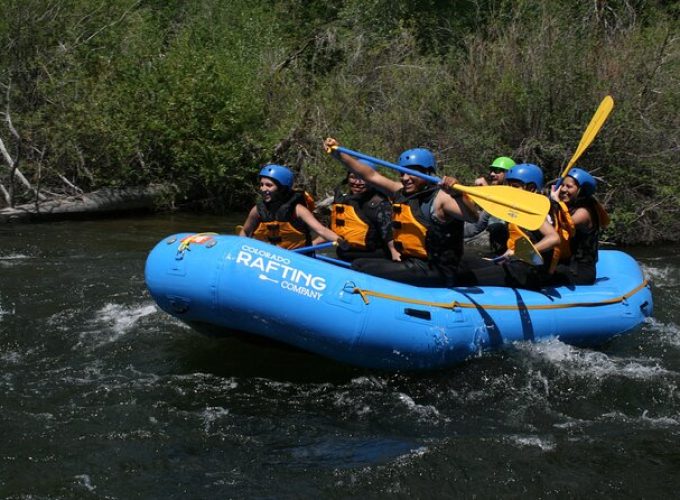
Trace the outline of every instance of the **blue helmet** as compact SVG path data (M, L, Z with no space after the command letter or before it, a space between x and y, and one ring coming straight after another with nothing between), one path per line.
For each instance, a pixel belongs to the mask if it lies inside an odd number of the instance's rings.
M436 160L433 154L429 150L422 148L417 148L415 149L410 149L403 152L398 159L398 165L402 167L420 167L434 171L436 171Z
M579 186L580 190L580 194L587 197L593 195L596 189L597 182L593 176L588 172L578 167L574 167L568 172L567 176L572 177L576 181Z
M505 178L507 182L514 180L523 183L525 186L533 183L536 187L536 190L539 191L543 188L544 180L543 170L538 165L527 163L523 163L521 164L517 164L508 171Z
M289 188L293 188L294 175L287 167L275 164L268 164L263 167L259 173L259 177L267 177L272 179L282 186Z

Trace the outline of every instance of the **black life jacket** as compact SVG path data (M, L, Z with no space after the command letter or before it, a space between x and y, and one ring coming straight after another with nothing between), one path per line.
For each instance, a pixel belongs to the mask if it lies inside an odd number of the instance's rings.
M599 239L601 228L599 212L596 206L596 201L592 198L588 197L583 199L578 199L569 209L572 214L579 208L586 208L590 214L593 226L589 229L576 226L575 233L570 242L571 254L570 262L575 263L589 265L594 265L598 259Z

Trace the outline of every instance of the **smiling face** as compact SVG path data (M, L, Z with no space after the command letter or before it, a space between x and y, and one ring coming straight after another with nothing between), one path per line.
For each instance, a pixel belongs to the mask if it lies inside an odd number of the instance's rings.
M270 178L262 176L264 177L260 177L260 182L259 189L264 201L267 202L271 201L274 195L279 189L278 185Z
M579 186L573 177L566 176L563 180L559 188L558 194L559 200L567 204L576 199L578 195L579 191Z
M404 190L404 194L412 194L420 191L427 185L427 181L424 180L419 177L410 175L405 173L401 173L400 179L402 183ZM425 173L430 173L429 170L422 167L410 166L409 169Z
M348 178L348 183L352 194L360 194L366 192L367 188L366 184L363 178L353 173L349 173Z

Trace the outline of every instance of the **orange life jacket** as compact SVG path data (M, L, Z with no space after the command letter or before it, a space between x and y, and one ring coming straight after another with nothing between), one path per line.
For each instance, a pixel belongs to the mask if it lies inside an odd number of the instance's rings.
M297 204L308 205L307 193L293 192L290 198L276 209L273 213L264 202L258 201L257 209L260 220L252 235L253 238L290 250L311 245L311 234L306 224L294 214Z
M330 229L343 238L351 247L362 250L366 250L366 239L369 229L369 225L358 215L353 206L342 204L333 204L331 213Z
M572 251L571 247L573 238L576 232L575 226L568 208L564 202L551 202L551 212L552 224L560 238L560 242L553 252L553 256L549 272L553 272L558 262L567 260L572 256Z
M419 258L424 260L428 258L425 242L427 231L427 227L422 223L417 220L408 204L404 203L395 203L393 206L393 216L394 246L403 256Z
M453 220L441 224L432 218L431 208L438 193L439 188L425 190L407 197L403 192L399 192L393 206L393 213L392 217L394 246L403 256L426 260L432 265L447 273L452 272L456 269L463 254L463 232L464 224L462 220Z
M297 229L289 222L281 222L276 221L272 222L260 222L253 233L253 238L290 250L306 246L310 244L310 240L307 234Z
M331 230L343 238L353 248L360 250L373 250L384 245L379 230L371 220L376 221L376 208L386 200L385 196L377 193L372 196L363 198L363 203L361 198L354 195L346 195L336 191L335 199L332 206L330 226Z
M549 215L549 219L553 227L560 237L559 245L553 248L551 252L544 252L544 254L550 256L547 272L551 274L554 273L556 266L561 260L565 260L571 258L571 240L575 234L575 228L568 209L566 205L562 202L551 202L551 207ZM515 250L516 241L520 238L527 238L533 243L537 243L543 237L539 230L525 233L520 227L512 223L508 223L509 236L507 244L508 249Z

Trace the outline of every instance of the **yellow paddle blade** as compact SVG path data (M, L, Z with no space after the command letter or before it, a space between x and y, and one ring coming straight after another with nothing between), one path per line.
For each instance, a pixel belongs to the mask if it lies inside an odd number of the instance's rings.
M514 223L521 227L531 230L538 229L544 222L550 208L550 201L546 196L505 185L495 186L463 186L456 183L453 188L466 194L480 207L491 215L508 222Z
M597 134L612 110L614 105L614 102L612 97L608 95L602 101L597 109L584 133L578 146L573 156L562 173L561 177L564 178L572 167L591 143Z
M514 257L518 259L533 265L538 266L543 264L543 258L529 239L525 236L515 241Z

